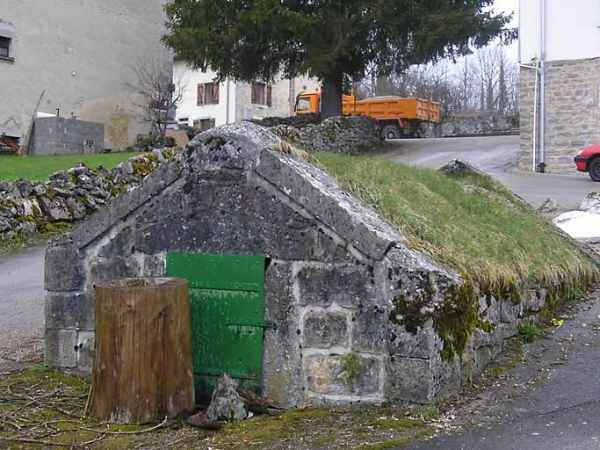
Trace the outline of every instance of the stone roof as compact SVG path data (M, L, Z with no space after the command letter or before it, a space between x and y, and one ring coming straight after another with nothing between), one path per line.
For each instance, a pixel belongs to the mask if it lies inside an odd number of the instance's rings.
M350 243L365 257L376 260L382 259L390 248L403 241L404 237L397 229L378 214L342 189L334 179L318 167L294 158L279 151L282 141L267 129L249 122L242 122L212 129L195 137L178 160L148 176L147 180L138 188L118 198L73 230L72 237L77 247L82 248L100 236L116 222L134 213L136 209L168 187L185 178L186 173L197 171L228 170L245 170L260 177L286 195L292 202Z

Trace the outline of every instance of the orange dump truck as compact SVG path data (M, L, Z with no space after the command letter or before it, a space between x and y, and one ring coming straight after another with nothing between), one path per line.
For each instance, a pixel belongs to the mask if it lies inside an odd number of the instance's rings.
M353 116L362 115L370 117L378 121L383 137L387 139L397 139L403 137L415 137L419 135L420 128L423 123L440 123L440 107L439 103L418 98L404 98L393 96L386 96L370 98L363 100L356 100L355 96L349 95L343 95L342 114L346 116ZM320 91L300 93L297 98L295 111L297 115L309 113L316 113L320 112L321 95Z

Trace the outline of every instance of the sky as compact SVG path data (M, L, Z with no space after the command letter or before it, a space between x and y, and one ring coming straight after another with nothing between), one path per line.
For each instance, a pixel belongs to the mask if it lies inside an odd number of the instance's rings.
M509 27L518 27L519 0L495 0L493 7L494 11L508 13L506 14L513 13L513 20ZM517 61L518 57L518 42L515 42L508 47L506 49L507 56L511 58L512 60Z

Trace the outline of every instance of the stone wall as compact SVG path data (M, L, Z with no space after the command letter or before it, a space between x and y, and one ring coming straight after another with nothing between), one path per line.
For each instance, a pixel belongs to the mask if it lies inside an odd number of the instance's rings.
M585 146L600 143L600 100L599 96L600 76L600 58L563 61L550 61L546 63L546 171L553 173L568 173L576 171L573 158L579 149ZM520 169L525 170L532 170L533 122L533 107L535 83L535 72L530 69L521 68L520 106L521 110L521 150Z
M45 361L49 367L90 371L94 346L94 283L125 277L165 276L167 253L263 255L268 259L265 271L265 316L277 325L264 331L263 393L287 408L318 404L432 402L458 391L462 383L473 378L502 348L506 339L516 334L520 318L540 309L546 299L546 290L523 287L522 301L515 305L514 294L490 296L464 283L457 273L406 247L402 233L344 190L321 169L280 152L283 143L267 129L245 122L218 128L197 136L182 155L150 174L138 188L125 193L75 228L67 238L52 243L47 249L45 274L46 306ZM465 300L477 311L476 318L487 325L472 332L465 315ZM465 348L450 356L449 350L464 325L470 336ZM445 338L434 331L440 319L452 324Z
M37 156L72 155L95 154L101 153L104 149L104 125L102 124L73 119L57 117L46 117L35 119L33 143L31 147L31 155Z
M308 113L299 115L287 117L267 117L260 119L255 119L250 122L267 127L274 127L283 125L287 126L291 126L297 128L302 128L310 124L319 124L321 120L320 119L320 114L314 113Z
M519 133L519 118L515 117L501 116L496 114L482 113L484 114L460 115L452 116L445 119L441 127L441 137L476 136L480 136L502 134L507 134L511 132Z
M377 121L364 116L356 117L333 117L316 124L309 124L299 127L292 125L280 125L272 127L271 131L281 138L307 150L314 151L330 152L351 154L375 151L381 147L383 141Z
M15 181L12 185L0 182L0 241L14 238L19 234L27 234L56 230L57 224L75 222L83 219L99 209L109 201L123 193L138 187L146 176L166 162L174 158L175 152L169 149L156 150L149 154L137 156L111 170L102 168L94 169L81 165L71 169L54 173L46 183L32 182L23 179Z

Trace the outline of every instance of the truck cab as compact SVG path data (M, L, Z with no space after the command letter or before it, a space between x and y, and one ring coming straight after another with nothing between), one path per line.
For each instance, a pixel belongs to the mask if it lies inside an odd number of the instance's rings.
M311 114L311 113L315 114L319 113L320 109L320 103L321 95L320 91L315 91L311 92L302 92L297 96L296 101L295 111L296 115Z

